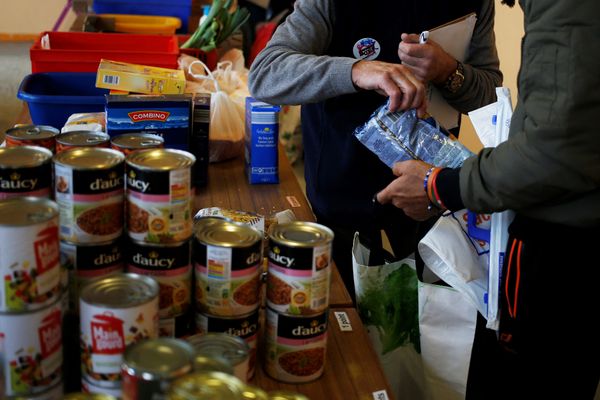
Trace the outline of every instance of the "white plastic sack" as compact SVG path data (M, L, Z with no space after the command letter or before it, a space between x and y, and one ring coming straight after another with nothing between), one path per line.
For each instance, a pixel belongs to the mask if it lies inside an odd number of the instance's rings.
M436 285L419 282L418 290L419 304L419 326L421 337L421 352L428 398L432 400L445 400L464 399L477 318L477 310L466 298L462 293L450 287Z
M425 398L424 378L421 357L419 353L418 312L417 278L413 258L381 265L369 265L370 250L361 244L357 233L354 238L353 249L353 268L357 307L374 349L378 356L395 399L417 400Z

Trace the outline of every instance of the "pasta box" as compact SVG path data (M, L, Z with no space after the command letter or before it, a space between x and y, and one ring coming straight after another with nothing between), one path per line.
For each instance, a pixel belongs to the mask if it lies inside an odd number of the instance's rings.
M278 170L278 140L279 124L278 119L280 107L272 105L256 100L249 96L246 100L246 108L245 147L246 171L249 183L253 184L264 183L279 183Z
M189 151L189 145L191 126L192 95L183 94L181 95L108 95L106 106L106 125L107 133L112 137L123 133L140 132L156 134L164 138L165 147Z

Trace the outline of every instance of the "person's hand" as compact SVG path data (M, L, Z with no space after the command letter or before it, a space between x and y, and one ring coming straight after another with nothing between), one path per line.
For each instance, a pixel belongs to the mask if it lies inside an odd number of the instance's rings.
M355 86L362 89L375 91L390 98L390 111L404 110L412 108L417 109L418 115L423 116L426 110L425 91L425 87L423 83L412 74L409 68L400 64L386 63L387 62L361 60L353 65L352 70L352 80Z
M394 180L385 188L377 194L377 201L382 204L391 203L396 207L401 208L407 216L419 221L427 220L438 213L437 209L428 210L428 207L430 203L423 186L426 174L431 165L421 161L413 160L395 163L393 167L393 174L399 177Z
M404 65L411 69L415 76L421 80L427 82L431 82L435 84L443 84L447 79L457 68L457 62L452 56L447 53L433 40L429 40L423 44L419 44L419 35L403 33L401 36L401 41L398 48L398 56Z

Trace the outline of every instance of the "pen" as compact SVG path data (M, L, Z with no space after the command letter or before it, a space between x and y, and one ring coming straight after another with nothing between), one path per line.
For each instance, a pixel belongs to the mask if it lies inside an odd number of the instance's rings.
M420 44L424 44L427 42L429 35L429 31L422 31L420 34L419 38L419 42Z

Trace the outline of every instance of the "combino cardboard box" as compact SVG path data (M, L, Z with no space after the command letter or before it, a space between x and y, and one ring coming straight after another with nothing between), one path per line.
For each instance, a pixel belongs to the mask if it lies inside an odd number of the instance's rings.
M249 183L253 184L264 183L279 183L278 170L278 142L279 124L278 120L280 107L258 101L249 96L246 100L245 156L246 164L246 172L248 177Z

